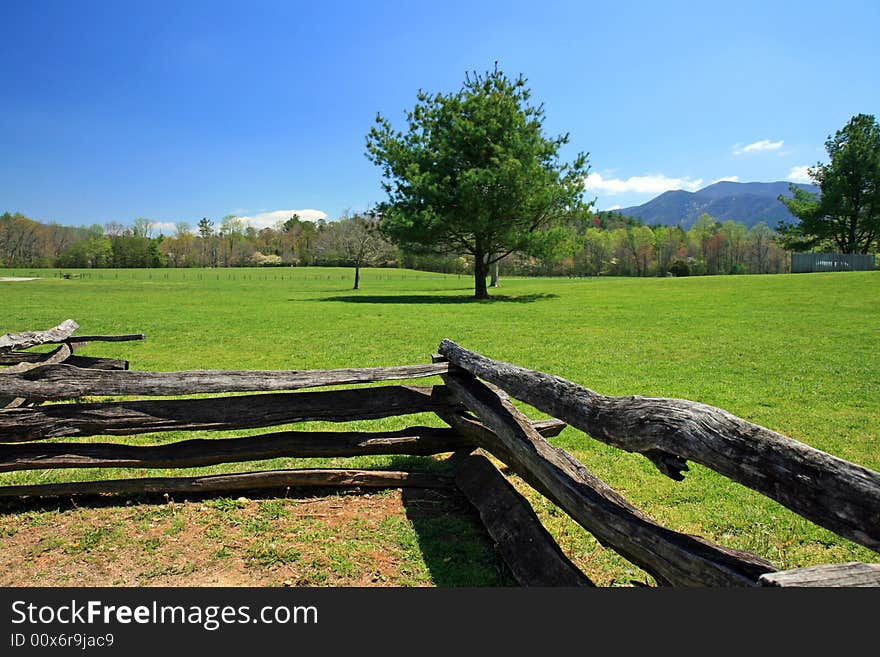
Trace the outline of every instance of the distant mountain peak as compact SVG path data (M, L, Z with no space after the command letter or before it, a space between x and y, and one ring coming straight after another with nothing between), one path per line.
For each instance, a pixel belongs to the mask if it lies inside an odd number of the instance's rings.
M670 190L641 205L618 209L616 213L641 219L647 225L662 225L679 226L688 230L702 213L708 213L720 222L731 220L743 223L750 227L762 221L772 228L780 222L793 223L798 221L778 199L779 195L790 196L789 181L763 182L745 182L719 181L694 192L682 190ZM819 188L806 184L796 184L796 186L818 194Z

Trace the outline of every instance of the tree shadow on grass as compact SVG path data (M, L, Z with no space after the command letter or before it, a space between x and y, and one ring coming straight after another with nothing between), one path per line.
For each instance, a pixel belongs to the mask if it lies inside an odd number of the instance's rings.
M488 299L477 299L470 295L427 295L417 294L415 295L342 295L312 299L313 301L376 304L481 304L504 303L527 303L558 298L557 294L533 294L517 296L493 295Z
M485 587L518 586L495 547L476 510L458 489L433 489L408 487L402 489L402 502L408 519L412 524L418 538L419 548L436 587Z
M404 487L401 492L404 510L415 531L423 558L435 587L459 587L463 586L486 587L519 586L496 549L476 509L456 487L447 488L426 488ZM412 470L450 472L449 460L430 457L399 455L392 457L389 467L395 470Z

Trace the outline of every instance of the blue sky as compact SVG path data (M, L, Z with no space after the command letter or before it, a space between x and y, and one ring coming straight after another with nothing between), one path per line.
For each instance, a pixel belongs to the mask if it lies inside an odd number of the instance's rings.
M78 226L147 217L162 225L237 214L264 226L297 210L307 217L336 218L346 211L360 211L383 199L379 170L364 157L365 137L378 111L401 128L405 109L413 107L417 90L452 92L459 88L467 71L485 71L497 63L508 75L524 74L536 101L545 104L547 134L570 133L565 159L588 151L591 168L588 189L600 209L639 204L668 189L697 189L719 179L746 181L800 180L806 167L824 159L824 139L858 113L880 114L880 2L624 2L295 2L19 2L0 0L0 211L17 211L39 220Z

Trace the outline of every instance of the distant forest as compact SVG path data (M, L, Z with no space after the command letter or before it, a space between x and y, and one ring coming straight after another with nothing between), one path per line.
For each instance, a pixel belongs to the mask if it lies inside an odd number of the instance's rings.
M216 222L204 218L194 227L181 221L172 235L155 234L152 221L141 217L128 226L117 223L79 227L37 222L19 213L0 214L0 268L141 268L180 267L329 266L364 266L401 267L448 273L471 274L474 265L467 257L405 252L384 241L372 230L371 251L364 253L365 242L353 228L368 221L364 217L346 216L336 221L307 222L295 216L270 228L255 229L233 215ZM503 275L596 276L668 276L763 273L783 273L790 270L790 255L780 244L776 232L761 222L751 228L733 221L720 222L703 213L690 230L667 226L645 226L638 220L612 212L598 212L568 240L542 258L511 256L501 261L500 270Z

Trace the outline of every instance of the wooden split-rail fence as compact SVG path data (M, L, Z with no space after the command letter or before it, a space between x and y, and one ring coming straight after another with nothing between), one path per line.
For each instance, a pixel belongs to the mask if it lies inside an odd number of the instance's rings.
M665 475L680 481L692 460L771 498L808 520L880 553L880 474L704 404L678 399L606 396L559 377L488 358L444 339L431 363L393 367L298 371L132 371L126 361L75 355L77 348L88 342L144 339L142 334L74 336L78 323L68 319L53 329L0 335L0 406L0 472L70 468L185 468L284 457L348 457L371 454L448 455L449 468L438 472L343 469L295 469L184 477L155 477L0 486L0 497L213 492L294 487L457 487L475 507L514 577L524 586L590 586L594 583L571 562L540 522L532 508L486 455L503 463L578 522L599 541L668 586L880 586L880 564L849 562L781 571L761 557L665 527L643 513L571 455L546 440L570 425L591 438L647 458ZM148 446L108 442L44 441L51 438L127 435L168 431L211 431L260 428L309 421L345 422L424 413L436 413L446 427L417 426L398 431L350 432L279 431L239 438L195 438ZM440 376L443 385L355 386L385 381L407 381ZM513 404L511 397L532 406L553 419L533 422ZM85 398L120 396L123 401L91 401ZM52 351L29 351L38 345L58 345ZM301 390L335 385L334 390Z

